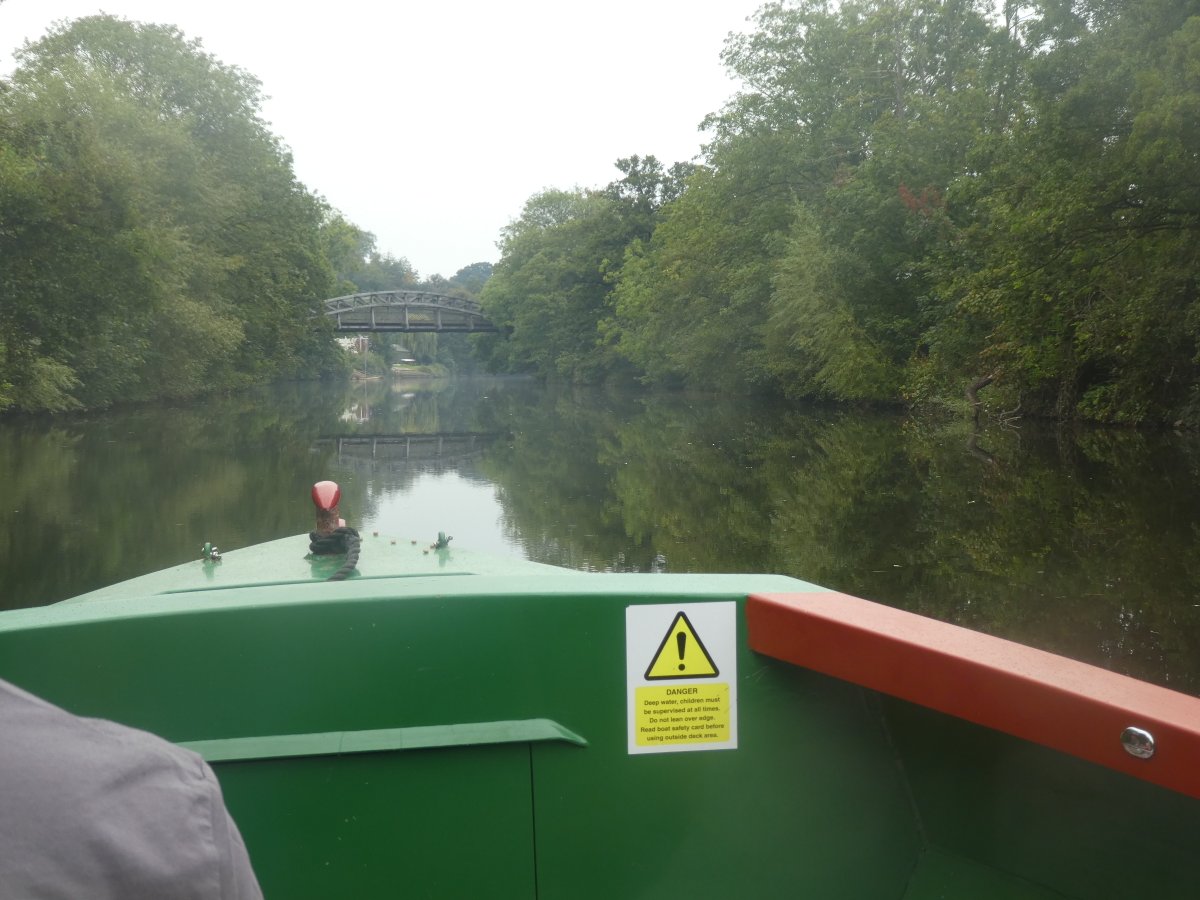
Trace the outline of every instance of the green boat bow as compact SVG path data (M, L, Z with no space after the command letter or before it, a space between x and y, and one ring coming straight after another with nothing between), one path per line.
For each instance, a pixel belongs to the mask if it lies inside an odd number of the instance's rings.
M326 582L342 561L309 556L307 536L282 539L154 573L54 605L0 614L0 676L77 713L114 719L192 747L213 763L267 897L610 898L677 896L697 898L1192 898L1200 885L1200 803L1183 769L1195 768L1200 701L1074 663L1039 669L1012 644L860 601L784 576L583 573L369 534L353 575ZM1146 726L1158 748L1152 760L1129 757L1109 723Z

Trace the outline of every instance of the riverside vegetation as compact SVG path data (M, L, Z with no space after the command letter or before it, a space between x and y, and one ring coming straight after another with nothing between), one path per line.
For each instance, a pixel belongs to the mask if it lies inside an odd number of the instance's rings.
M262 120L260 82L239 68L222 64L172 26L140 24L101 14L62 24L17 52L18 68L7 82L0 81L0 409L59 411L150 399L186 397L280 379L349 374L349 364L319 312L321 300L353 291L419 287L467 296L487 263L465 268L453 279L420 280L406 260L377 251L372 235L355 226L295 178L290 153ZM439 348L433 335L417 335L408 349L421 361L453 365L453 346Z
M730 35L722 58L741 88L704 122L709 138L695 162L672 164L636 154L616 162L621 177L601 189L543 190L502 231L497 268L480 263L433 287L475 292L503 333L474 338L474 356L488 369L584 382L618 379L810 398L1132 424L1200 424L1200 0L844 0L789 0L764 4L743 33ZM0 93L0 408L57 409L201 392L285 377L343 372L345 365L313 306L338 292L412 286L417 276L295 179L287 151L258 116L259 85L250 74L218 62L174 29L97 16L61 26L19 53L19 68ZM421 361L466 360L466 345L432 344L412 350Z
M1104 422L1200 424L1200 3L1195 0L1007 0L999 5L968 0L802 0L765 4L745 33L730 36L723 57L743 88L706 121L711 137L697 164L666 167L651 156L620 161L622 177L602 190L550 190L534 196L503 234L503 255L482 296L490 318L513 329L508 339L487 338L485 354L495 368L592 381L622 373L656 384L714 385L844 401L899 403Z

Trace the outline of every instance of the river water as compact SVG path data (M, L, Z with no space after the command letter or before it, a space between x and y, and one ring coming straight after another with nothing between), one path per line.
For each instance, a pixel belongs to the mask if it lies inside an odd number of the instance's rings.
M146 407L81 417L0 420L0 529L0 609L45 604L157 568L197 559L205 540L226 550L311 529L310 485L329 478L343 485L342 514L359 529L426 541L445 531L461 546L576 568L605 571L777 572L1014 639L1200 695L1200 438L1194 435L1105 430L1064 431L1034 422L973 432L966 422L929 422L901 415L692 394L653 394L546 387L521 379L286 386L186 405Z

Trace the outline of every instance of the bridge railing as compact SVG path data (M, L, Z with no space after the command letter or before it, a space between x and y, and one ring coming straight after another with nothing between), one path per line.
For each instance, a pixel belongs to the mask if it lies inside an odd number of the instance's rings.
M325 315L336 319L336 331L344 332L397 331L447 331L492 332L499 330L486 317L480 305L471 299L425 291L407 290L364 292L324 300ZM414 321L409 318L410 310L425 314L433 312L433 321L420 320ZM380 321L376 315L377 310L389 310L387 319ZM442 312L451 313L451 321L443 321ZM398 310L401 314L399 321L390 317Z
M483 317L482 307L475 300L432 292L409 290L393 290L389 291L365 292L341 296L324 301L327 315L334 315L340 312L383 306L407 306L436 307L458 310Z

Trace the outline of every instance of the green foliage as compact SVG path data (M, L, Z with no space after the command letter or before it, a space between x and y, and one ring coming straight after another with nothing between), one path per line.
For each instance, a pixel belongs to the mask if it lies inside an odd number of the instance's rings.
M827 241L821 233L819 223L807 209L801 209L774 279L767 345L772 370L791 394L871 401L887 401L897 394L898 369L881 346L856 319L852 296L847 296L847 285L862 282L861 260Z
M620 351L654 382L716 385L738 390L764 381L760 332L769 292L769 275L775 247L769 238L790 216L790 205L745 193L707 168L694 173L681 197L663 209L661 220L648 244L636 242L629 248L615 290Z
M355 226L334 210L328 210L321 227L321 238L324 255L329 261L336 279L335 289L339 296L355 293L360 290L358 282L362 280L362 273L375 251L375 239L373 235Z
M715 159L728 176L726 156L747 157L771 178L759 178L759 194L786 188L800 203L797 221L780 230L776 240L787 247L769 272L773 287L766 328L767 364L786 393L854 400L894 401L900 398L903 371L920 340L920 299L929 291L921 260L943 240L941 199L949 183L962 171L970 144L994 116L983 72L1001 39L974 3L916 4L868 2L842 4L837 10L817 3L767 5L757 14L758 32L731 39L725 59L749 87L712 120L722 138Z
M457 285L467 292L470 297L477 297L493 272L493 264L489 262L477 262L458 270L450 280L452 284Z
M550 208L527 211L508 234L490 300L514 335L491 340L486 352L500 366L579 378L629 369L651 383L773 388L801 398L931 403L962 409L967 387L987 383L985 406L1052 416L1124 423L1179 421L1200 426L1200 241L1200 2L1172 0L1044 0L1031 6L916 0L782 0L762 6L748 32L730 37L723 58L743 88L705 122L713 134L703 166L672 169L670 179L635 157L617 164L625 177L597 194L559 192ZM595 196L620 204L606 226ZM579 288L598 271L605 278L584 301ZM555 217L570 202L581 208Z
M932 309L931 348L944 372L971 366L977 371L996 371L1027 410L1118 423L1160 422L1185 417L1198 378L1197 233L1200 228L1200 166L1195 155L1200 107L1200 4L1152 3L1133 9L1117 2L1090 4L1048 3L1033 35L1044 51L1029 62L1028 109L1005 134L979 148L977 170L953 185L951 203L958 233L936 260L939 299Z
M0 408L64 409L160 396L186 396L272 378L336 372L344 364L316 307L324 297L356 291L419 288L480 299L502 334L416 342L419 358L467 372L480 360L495 370L590 382L631 375L655 384L774 390L796 397L968 407L964 391L984 384L983 408L1120 423L1200 421L1200 0L1041 0L1029 6L962 0L780 0L762 6L747 33L731 36L722 57L742 88L705 122L713 136L700 164L663 165L652 156L619 159L619 177L602 189L544 190L502 231L502 259L422 281L407 260L378 252L374 240L297 183L287 154L259 116L260 89L253 76L216 60L172 28L97 16L62 25L25 50L0 103Z
M372 248L360 269L351 276L357 292L414 289L419 287L417 274L407 259L386 253L380 253Z
M658 164L652 157L627 169L625 182L601 192L550 190L529 199L520 218L504 229L501 245L502 257L483 289L481 301L490 319L509 332L505 340L481 340L480 349L492 366L502 371L532 371L542 376L593 381L620 367L608 337L614 314L611 276L631 240L647 230L647 216L652 216L657 194Z
M27 409L60 409L166 396L188 396L259 380L327 373L341 365L326 325L311 312L337 286L330 260L337 244L325 205L295 181L290 158L259 116L259 82L240 69L222 64L170 26L144 25L102 15L64 23L18 53L19 66L0 97L0 279L6 299L0 310L5 339L0 356L0 403Z

